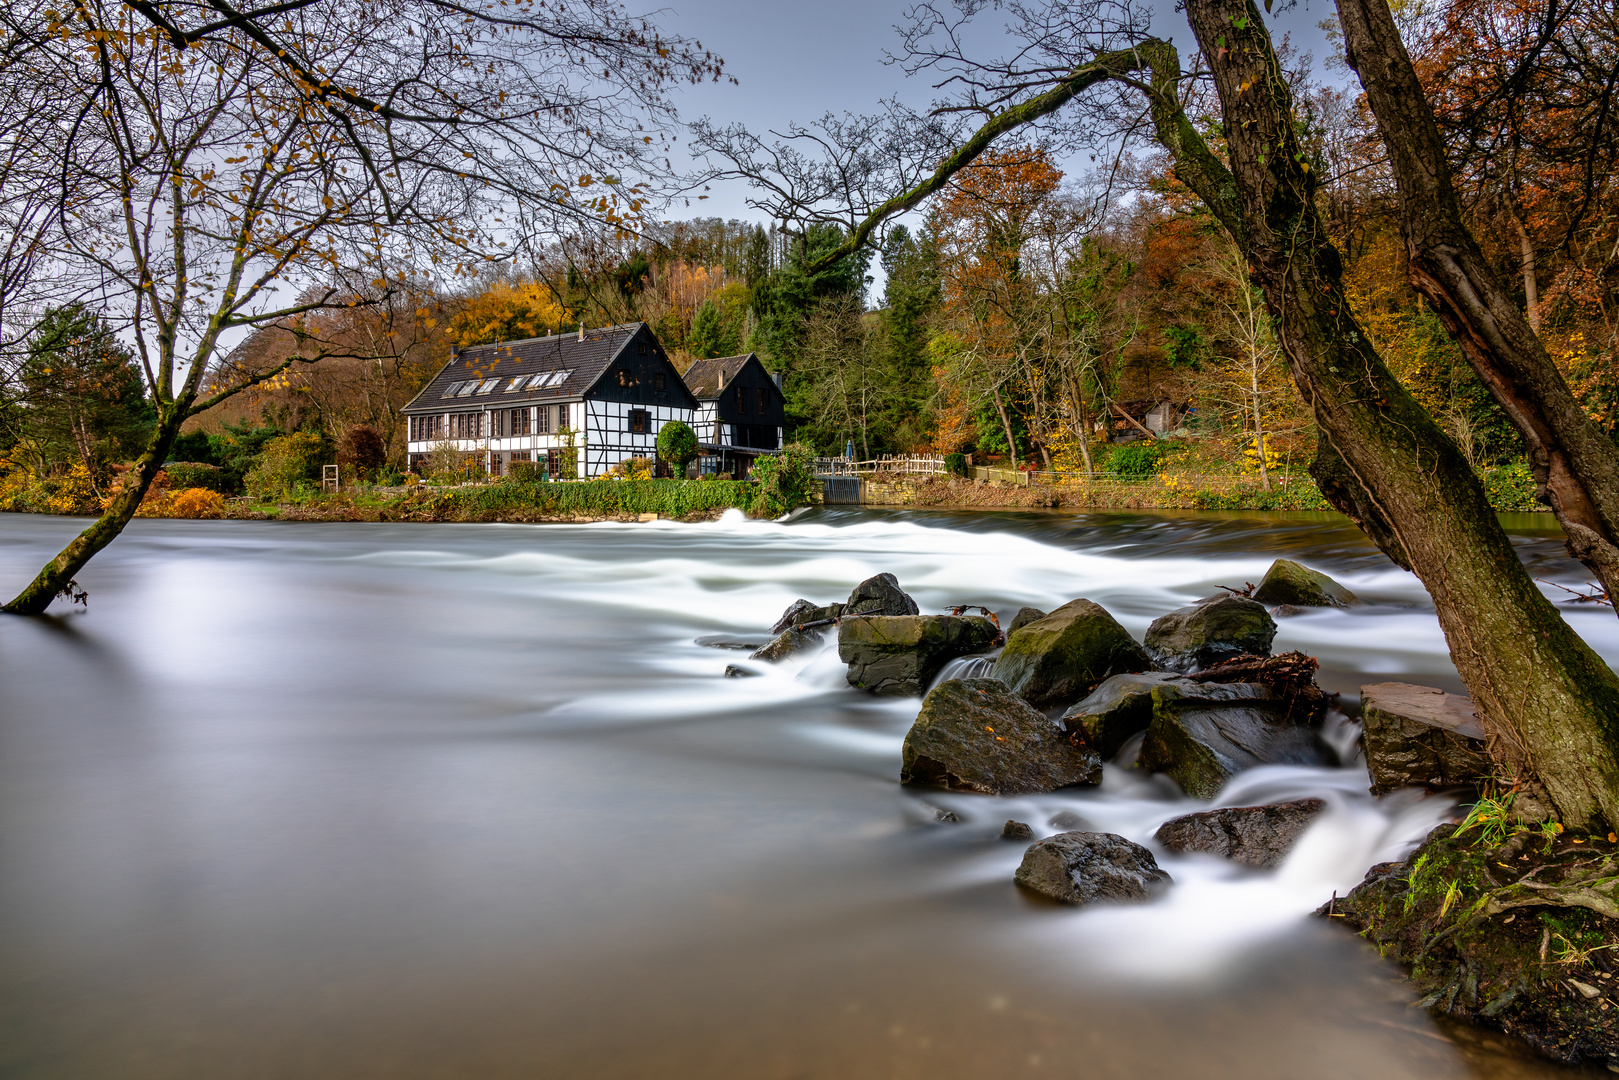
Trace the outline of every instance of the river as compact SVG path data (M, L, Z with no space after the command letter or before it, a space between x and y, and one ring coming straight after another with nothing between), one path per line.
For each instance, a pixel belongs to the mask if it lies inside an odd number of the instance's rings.
M1369 947L1308 913L1379 860L1397 857L1453 809L1444 798L1367 797L1364 769L1263 768L1238 778L1221 805L1321 794L1330 808L1279 871L1255 874L1206 858L1161 857L1177 885L1151 906L1073 911L1031 903L1010 884L1023 847L996 839L1008 817L1052 833L1052 817L1146 841L1161 820L1202 807L1164 782L1110 766L1099 790L1011 800L900 789L899 748L918 702L871 699L846 687L833 648L751 679L721 677L742 655L697 639L755 640L795 597L835 601L866 575L892 571L926 611L972 602L1004 613L1089 596L1139 635L1155 616L1225 586L1258 580L1274 556L1298 557L1344 581L1371 604L1281 620L1276 647L1318 655L1329 691L1394 678L1459 688L1423 590L1335 515L818 511L787 522L545 526L138 521L82 575L90 607L35 620L0 618L0 1077L33 1078L758 1078L1507 1078L1581 1075L1520 1057L1491 1037L1440 1030ZM17 587L84 522L0 514L0 580ZM1536 575L1573 586L1582 577L1542 518L1507 522ZM1608 611L1570 609L1569 618L1611 663L1619 663L1619 624Z

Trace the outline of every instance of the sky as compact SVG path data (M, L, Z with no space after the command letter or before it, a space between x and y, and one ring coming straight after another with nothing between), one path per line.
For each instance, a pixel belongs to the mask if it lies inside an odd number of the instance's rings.
M903 21L909 0L818 0L809 4L764 0L746 4L728 0L675 0L655 18L667 31L694 37L726 60L726 71L739 82L682 88L676 100L684 121L706 116L721 124L741 121L757 134L767 129L781 130L791 121L808 122L828 111L870 112L883 97L896 94L913 105L926 105L933 93L924 78L907 80L897 66L883 65L883 52L898 45L894 26ZM1331 49L1317 24L1334 13L1330 0L1303 0L1269 18L1273 34L1289 33L1295 46L1314 53L1318 68ZM765 221L763 214L746 207L747 186L739 181L717 185L705 202L669 208L668 218L719 216ZM1192 32L1170 2L1158 0L1154 31L1173 40L1185 55L1193 50ZM994 18L993 10L980 18Z

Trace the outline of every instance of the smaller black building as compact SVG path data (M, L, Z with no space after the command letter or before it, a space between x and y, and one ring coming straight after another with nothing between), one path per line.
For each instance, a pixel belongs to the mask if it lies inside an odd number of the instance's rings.
M778 452L782 444L786 402L777 378L767 371L754 353L735 356L697 361L683 376L686 385L699 404L694 427L705 459L713 458L713 471L745 472L748 461L760 454Z

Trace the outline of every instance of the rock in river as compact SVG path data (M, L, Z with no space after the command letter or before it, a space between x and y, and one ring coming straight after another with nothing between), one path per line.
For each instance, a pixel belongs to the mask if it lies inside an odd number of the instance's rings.
M1032 704L1041 707L1075 701L1101 681L1114 674L1152 670L1153 662L1146 652L1106 610L1088 599L1076 599L1011 634L991 673Z
M1197 686L1180 676L1167 672L1144 672L1111 676L1084 699L1063 713L1062 723L1069 732L1075 733L1105 760L1112 760L1131 737L1146 730L1152 719L1152 693L1155 688L1171 681L1183 682L1189 690Z
M1212 799L1235 774L1261 764L1336 765L1338 759L1311 725L1295 723L1289 715L1288 702L1267 686L1254 683L1195 683L1173 680L1153 689L1153 713L1138 760L1139 768L1167 774L1194 798Z
M1259 868L1273 868L1282 862L1298 838L1326 806L1324 801L1312 798L1271 805L1220 809L1186 815L1167 822L1156 831L1155 838L1167 850L1178 853L1193 851L1218 855L1236 862Z
M1094 753L1070 742L1057 724L1028 705L996 679L948 680L930 691L903 743L901 782L1003 796L1049 792L1068 786L1101 782L1101 761Z
M1371 791L1376 795L1405 786L1448 787L1471 786L1490 775L1491 766L1485 750L1484 731L1470 699L1431 687L1392 682L1361 687L1366 757L1372 781Z
M1017 611L1008 625L1006 632L1009 635L1016 632L1029 623L1045 618L1048 613L1032 607L1022 607Z
M853 591L844 607L843 615L871 615L902 616L919 614L919 608L911 597L900 589L894 574L882 573L860 583Z
M1173 883L1169 875L1158 867L1149 850L1115 834L1092 832L1065 832L1043 840L1029 847L1014 877L1016 883L1059 902L1076 906L1102 902L1126 903L1147 901Z
M1355 594L1326 575L1291 560L1276 559L1253 594L1254 600L1267 605L1291 605L1301 607L1349 607L1361 603Z
M798 599L788 607L781 617L770 629L771 634L779 634L787 629L799 627L806 623L821 622L839 617L843 612L845 605L836 603L825 606L818 606L805 599Z
M846 616L838 625L839 657L849 665L847 677L848 684L882 696L920 696L948 660L990 649L999 638L999 631L989 619L975 616Z
M751 654L748 659L778 662L818 644L823 638L817 630L802 631L795 629L787 629L779 634L776 638Z
M1238 655L1268 656L1277 630L1276 625L1262 603L1244 597L1225 595L1175 610L1154 621L1144 635L1144 645L1158 665L1175 671L1192 672Z

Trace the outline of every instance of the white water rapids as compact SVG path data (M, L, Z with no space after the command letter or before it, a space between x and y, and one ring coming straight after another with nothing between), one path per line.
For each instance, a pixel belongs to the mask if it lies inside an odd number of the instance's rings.
M1321 797L1329 807L1275 872L1156 852L1176 884L1152 905L1072 911L1030 903L1010 883L1024 846L997 838L1008 818L1047 834L1081 827L1147 843L1163 820L1208 807L1164 780L1110 765L1100 788L1009 800L898 787L899 748L919 702L872 698L848 688L833 644L773 667L705 642L757 643L792 600L839 601L865 576L890 571L926 612L982 603L1002 615L1088 596L1138 636L1163 612L1259 576L1281 554L1330 572L1369 604L1281 619L1275 648L1318 656L1323 686L1352 700L1362 683L1398 679L1460 689L1423 590L1333 515L972 514L842 511L768 522L520 527L140 521L84 573L90 610L0 623L0 1077L930 1077L1492 1077L1552 1075L1553 1070L1438 1031L1375 953L1309 914L1377 862L1400 857L1455 805L1414 791L1371 799L1364 768L1261 767L1235 779L1213 806ZM0 581L23 581L83 522L0 514ZM1537 575L1572 587L1582 577L1541 522L1513 519L1521 554ZM1607 610L1569 608L1568 619L1610 663L1619 663L1619 624ZM1349 756L1357 729L1338 715L1327 734ZM734 662L757 676L724 678Z

